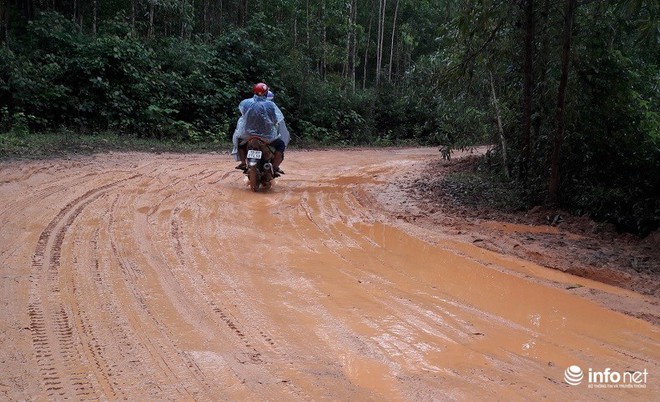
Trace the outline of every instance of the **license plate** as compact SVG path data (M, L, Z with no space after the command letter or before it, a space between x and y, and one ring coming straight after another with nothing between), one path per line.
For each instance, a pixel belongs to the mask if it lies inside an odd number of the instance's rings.
M262 151L258 150L248 150L247 157L247 158L252 159L261 159L262 155Z

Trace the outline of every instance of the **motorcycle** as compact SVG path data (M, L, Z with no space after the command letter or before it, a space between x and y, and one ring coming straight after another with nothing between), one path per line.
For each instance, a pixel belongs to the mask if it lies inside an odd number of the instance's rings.
M272 162L274 155L274 151L259 137L254 136L247 139L247 168L245 172L248 179L249 185L254 192L258 191L260 187L266 190L270 189L272 185L272 181L276 176L273 167Z

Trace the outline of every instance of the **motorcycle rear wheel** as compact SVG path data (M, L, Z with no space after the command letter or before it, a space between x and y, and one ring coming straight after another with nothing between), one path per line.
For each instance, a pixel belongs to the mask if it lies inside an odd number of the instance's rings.
M266 170L265 170L262 175L262 186L265 190L269 190L271 188L272 184L272 179L273 179L270 173L270 171Z
M258 167L255 166L248 168L247 174L250 187L255 192L259 191L260 181L259 175L257 169L257 168Z

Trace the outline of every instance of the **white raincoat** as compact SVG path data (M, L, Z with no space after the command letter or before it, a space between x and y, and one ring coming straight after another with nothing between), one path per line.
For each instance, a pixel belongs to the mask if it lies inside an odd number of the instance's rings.
M232 138L233 146L231 153L235 161L238 161L238 145L240 141L254 135L261 137L269 143L279 138L288 146L290 139L290 135L285 123L283 114L277 105L264 97L255 95L254 97L243 100L239 105L239 110L241 114L238 120L237 125ZM272 121L272 131L267 134L255 132L246 127L246 116L254 102L268 102L267 107L268 111L272 107L274 111L275 121ZM268 116L261 116L265 119L267 118L273 120Z

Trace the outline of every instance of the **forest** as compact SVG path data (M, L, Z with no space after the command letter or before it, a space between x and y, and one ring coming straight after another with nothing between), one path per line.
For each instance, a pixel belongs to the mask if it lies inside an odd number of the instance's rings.
M108 133L170 141L228 143L238 116L237 103L250 96L253 83L264 81L272 88L292 134L292 147L434 145L449 157L451 150L477 144L493 144L484 161L494 179L515 183L523 189L527 205L550 204L615 225L617 229L645 236L660 225L660 3L653 0L316 0L4 0L0 6L0 138L66 130L89 136Z

